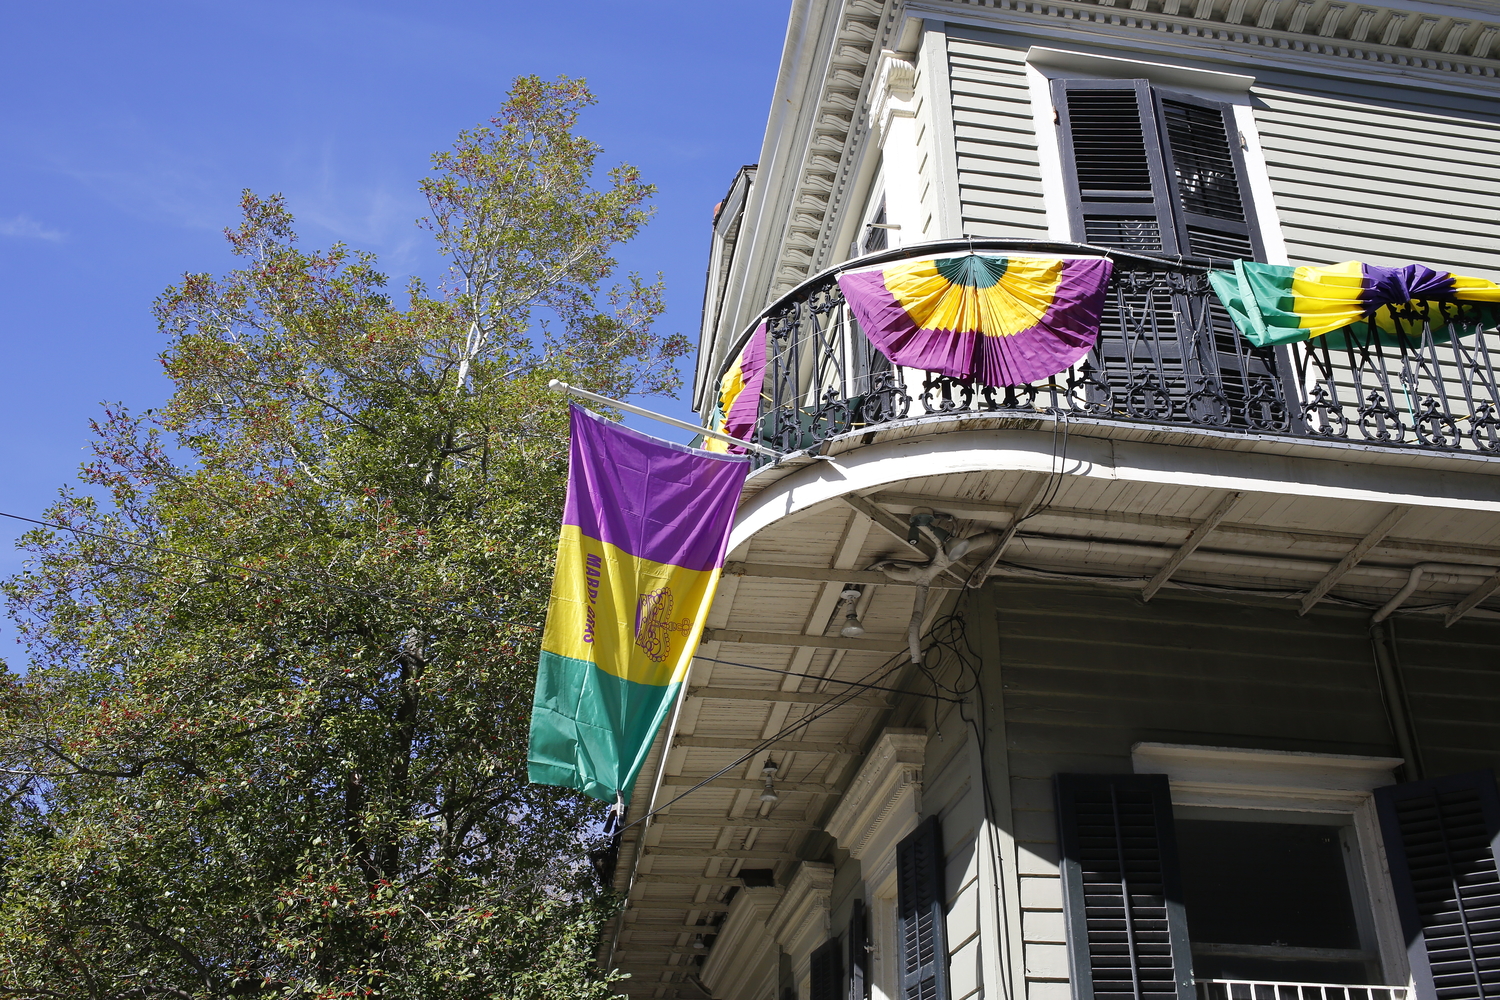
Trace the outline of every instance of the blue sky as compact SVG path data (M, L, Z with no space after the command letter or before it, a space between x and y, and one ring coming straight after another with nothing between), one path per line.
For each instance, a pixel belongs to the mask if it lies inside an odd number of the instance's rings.
M153 297L185 271L222 271L231 264L220 232L234 221L240 189L285 193L310 248L339 240L377 253L392 279L435 272L429 236L413 224L425 207L415 187L432 151L448 146L458 130L489 118L518 74L585 76L600 100L579 129L606 149L601 165L632 162L658 187L656 220L621 256L622 268L666 273L669 310L661 329L696 334L712 209L739 167L758 156L790 4L781 0L738 3L650 0L380 2L189 0L27 3L5 0L0 15L0 332L7 360L3 372L0 511L37 516L83 462L88 420L105 400L143 409L163 401L168 389L156 359L163 345L150 314ZM0 520L0 575L13 574L22 558L9 543L25 527ZM22 664L9 624L0 625L0 657ZM685 403L660 407L686 417Z

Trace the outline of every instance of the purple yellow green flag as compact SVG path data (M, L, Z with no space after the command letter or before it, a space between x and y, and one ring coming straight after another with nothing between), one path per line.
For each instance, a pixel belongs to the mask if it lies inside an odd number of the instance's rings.
M736 506L749 468L748 458L711 453L652 438L575 406L571 408L570 468L566 502L532 708L528 769L531 782L572 787L603 801L629 800L632 785L684 681L714 595Z
M961 378L977 375L981 382L995 386L1024 384L1055 375L1082 359L1095 343L1112 263L1109 259L971 254L908 261L842 274L838 280L846 300L869 340L895 363Z
M1391 341L1404 331L1408 335L1421 335L1420 325L1414 328L1411 319L1426 317L1438 339L1447 339L1450 324L1461 317L1461 307L1500 303L1500 285L1485 279L1458 275L1418 264L1389 267L1353 261L1327 266L1272 265L1240 260L1233 271L1210 272L1210 282L1244 336L1256 346L1283 345L1325 336L1336 346L1367 341L1372 316L1381 341Z

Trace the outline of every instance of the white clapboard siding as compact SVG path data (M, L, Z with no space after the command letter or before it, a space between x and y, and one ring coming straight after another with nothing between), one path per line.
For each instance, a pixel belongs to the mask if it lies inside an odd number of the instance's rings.
M1046 238L1048 233L1038 162L1035 133L1023 51L958 36L948 36L949 71L961 217L964 235L997 237Z
M1387 88L1367 88L1364 97L1306 77L1295 86L1269 83L1254 88L1257 125L1290 258L1295 263L1330 263L1356 258L1384 264L1420 262L1485 277L1500 278L1500 115L1467 99L1435 93L1400 92Z

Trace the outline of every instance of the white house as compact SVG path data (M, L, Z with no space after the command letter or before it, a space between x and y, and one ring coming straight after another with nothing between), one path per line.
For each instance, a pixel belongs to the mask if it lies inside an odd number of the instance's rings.
M1315 266L1354 260L1500 278L1500 3L1456 0L1381 5L1325 0L795 0L759 165L739 172L715 220L694 401L707 418L739 349L764 323L769 358L756 435L790 456L753 472L742 499L726 571L687 690L636 787L613 878L628 900L601 953L633 996L730 1000L1092 1000L1477 1000L1500 997L1500 797L1500 416L1494 312L1479 309L1447 336L1423 313L1404 341L1255 347L1239 336L1205 276L1232 258ZM1097 348L1066 372L1029 386L989 386L893 364L859 330L835 280L844 269L970 251L1108 257L1114 268Z

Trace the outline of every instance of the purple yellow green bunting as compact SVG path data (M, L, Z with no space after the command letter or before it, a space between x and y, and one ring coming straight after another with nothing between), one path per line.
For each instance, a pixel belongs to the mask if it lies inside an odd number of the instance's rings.
M749 439L754 435L764 383L766 364L766 325L762 322L752 333L733 363L721 378L713 415L708 426L736 438ZM744 453L745 449L709 438L704 441L703 449L714 452Z
M1353 261L1329 266L1297 266L1265 264L1240 260L1233 271L1212 272L1208 278L1244 337L1257 346L1289 344L1327 336L1339 346L1347 342L1366 342L1372 316L1381 341L1395 341L1403 332L1410 337L1421 333L1403 313L1413 313L1413 303L1422 303L1435 334L1442 340L1462 304L1500 304L1500 285L1484 279L1463 276L1417 264L1389 267Z
M1095 344L1112 262L1105 259L971 254L907 261L841 275L838 280L846 300L869 340L895 363L960 378L975 376L989 385L1018 385L1049 378L1081 360Z
M528 766L530 781L573 788L604 801L629 800L632 785L683 683L715 591L734 514L749 465L747 458L714 454L660 440L618 425L576 406L571 409L572 431L568 490L532 709Z

